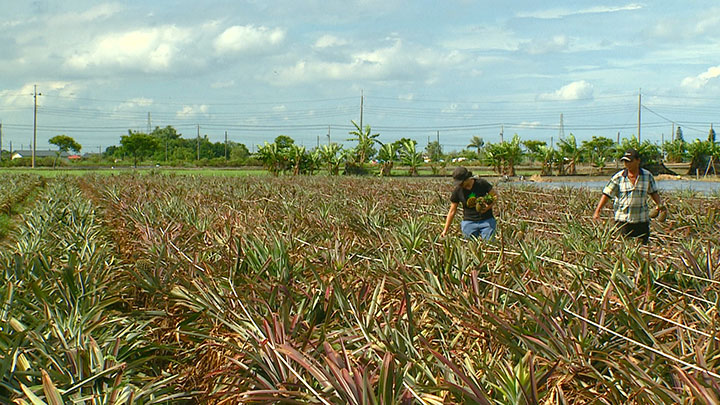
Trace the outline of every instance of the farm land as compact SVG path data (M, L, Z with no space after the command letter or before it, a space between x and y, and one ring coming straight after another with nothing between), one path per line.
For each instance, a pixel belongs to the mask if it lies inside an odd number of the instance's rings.
M447 178L379 178L308 176L211 176L151 172L147 174L38 176L24 173L4 173L0 185L0 303L0 403L36 404L265 403L363 404L710 403L720 401L720 348L718 302L720 286L720 198L684 191L662 193L670 214L665 222L653 222L649 247L617 238L609 222L595 224L590 218L600 193L576 188L549 189L525 184L497 183L499 233L493 242L462 240L455 223L451 237L440 239L451 186Z

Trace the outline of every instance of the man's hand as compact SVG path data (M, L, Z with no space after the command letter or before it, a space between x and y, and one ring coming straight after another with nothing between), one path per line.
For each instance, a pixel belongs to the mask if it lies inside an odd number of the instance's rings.
M592 218L594 218L592 219L599 222L601 220L600 213L601 212L595 211Z

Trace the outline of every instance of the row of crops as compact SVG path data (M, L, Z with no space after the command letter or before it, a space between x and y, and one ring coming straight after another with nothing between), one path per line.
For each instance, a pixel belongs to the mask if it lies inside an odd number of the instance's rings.
M585 190L498 185L499 237L490 243L438 237L448 209L449 180L303 177L220 178L168 176L92 176L58 179L48 186L31 211L18 218L18 229L0 252L3 271L0 343L0 402L38 403L315 403L319 404L700 403L718 402L718 287L720 283L720 200L687 193L664 194L670 214L666 222L654 224L649 248L618 239L609 223L597 224L590 219L599 194Z
M32 191L39 187L44 186L45 180L39 176L20 174L22 175L5 176L0 183L0 214L8 215L12 213L12 208L17 204L25 200Z

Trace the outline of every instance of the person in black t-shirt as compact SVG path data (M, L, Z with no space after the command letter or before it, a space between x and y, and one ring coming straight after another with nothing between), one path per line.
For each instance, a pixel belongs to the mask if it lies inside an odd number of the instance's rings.
M497 194L490 183L483 179L477 177L473 177L472 172L463 167L457 167L453 173L455 188L450 197L451 204L441 236L446 236L449 230L459 205L463 206L463 219L461 223L461 230L466 238L480 238L489 240L493 238L497 225L492 210ZM488 194L493 199L488 199Z

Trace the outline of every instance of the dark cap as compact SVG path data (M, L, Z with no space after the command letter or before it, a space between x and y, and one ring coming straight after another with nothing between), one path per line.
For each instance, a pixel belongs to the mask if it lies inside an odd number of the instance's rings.
M637 150L630 148L631 149L627 149L623 156L619 159L622 161L630 161L634 159L640 159L640 156Z
M453 173L452 176L454 180L455 186L459 186L461 183L467 179L472 177L472 172L461 166L456 168Z

